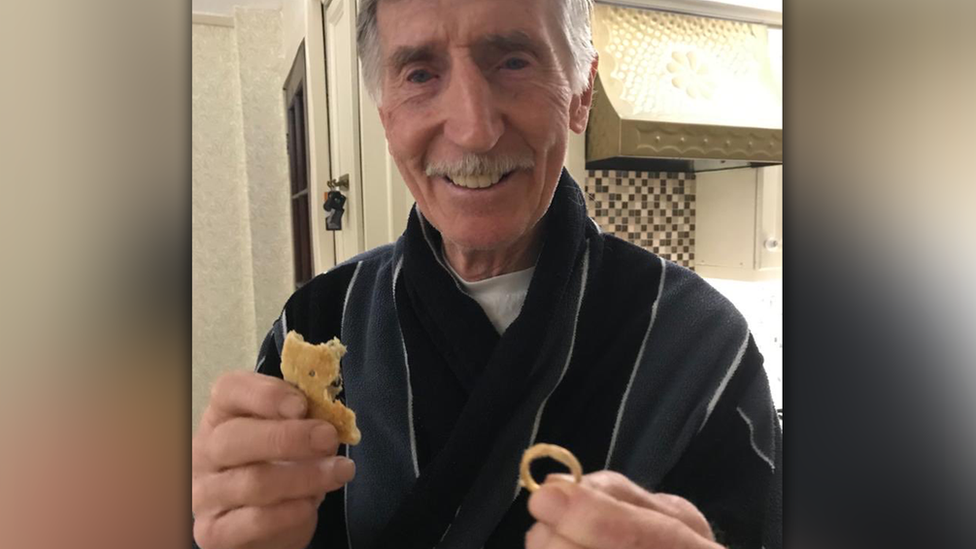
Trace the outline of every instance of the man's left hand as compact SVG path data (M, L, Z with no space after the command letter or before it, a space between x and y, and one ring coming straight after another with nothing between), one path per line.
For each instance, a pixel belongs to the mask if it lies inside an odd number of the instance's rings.
M711 528L703 515L693 504L681 497L668 494L647 492L620 474L610 471L600 471L583 476L581 484L574 483L567 475L551 475L528 500L529 513L538 521L526 534L526 549L610 549L627 548L688 549L722 549L715 541Z

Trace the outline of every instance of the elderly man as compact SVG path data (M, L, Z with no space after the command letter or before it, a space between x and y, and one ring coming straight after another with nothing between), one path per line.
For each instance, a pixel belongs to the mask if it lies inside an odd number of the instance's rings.
M587 218L582 193L563 167L569 131L585 131L597 64L589 29L590 0L364 0L359 19L359 51L370 92L377 102L391 153L417 204L398 242L372 250L315 278L290 298L261 348L257 373L230 373L219 380L194 441L193 481L194 538L202 548L412 547L649 548L780 547L781 439L759 353L740 314L695 274L606 234ZM340 337L350 350L343 361L345 403L357 413L363 440L357 446L340 446L331 424L305 418L307 402L295 388L280 379L280 352L285 334L293 329L314 343ZM521 452L538 441L570 448L588 473L578 485L554 474L531 497L517 483Z

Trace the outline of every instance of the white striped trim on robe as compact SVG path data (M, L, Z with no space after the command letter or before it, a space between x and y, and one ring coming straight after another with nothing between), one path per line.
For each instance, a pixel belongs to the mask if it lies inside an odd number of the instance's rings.
M573 325L569 347L566 360L558 379L556 383L543 400L536 415L529 443L526 447L531 447L535 442L543 413L549 399L561 382L567 371L573 355L573 351L575 344L577 327L582 303L586 292L589 265L590 244L588 240L582 263L582 271L580 289L573 321ZM513 498L517 496L522 487L517 480Z
M614 452L621 422L638 369L644 355L645 349L654 325L664 287L666 274L666 262L663 258L659 258L661 265L661 275L658 288L658 292L652 307L651 317L644 337L636 359L627 385L622 397L614 425L604 468L609 469L612 456Z
M415 478L419 476L419 465L414 424L413 403L412 387L410 375L409 359L403 336L401 331L400 338L403 353L404 365L406 372L407 404L409 433L412 465L415 474ZM392 286L394 310L396 306L396 288L399 275L403 262L402 255L398 260L394 269L393 275Z
M697 432L701 432L711 415L719 399L723 393L728 383L737 369L744 355L749 341L750 335L749 331L747 330L743 341L733 361L708 404L705 416Z

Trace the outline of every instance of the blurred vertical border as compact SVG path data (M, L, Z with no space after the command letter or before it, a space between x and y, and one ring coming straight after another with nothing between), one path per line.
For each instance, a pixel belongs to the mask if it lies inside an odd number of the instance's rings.
M784 378L792 425L785 439L786 547L976 547L976 367L976 174L972 163L976 122L975 4L971 2L829 1L790 1L784 5L786 141L784 188L787 252L784 270Z
M172 547L189 546L189 457L190 143L190 2L94 0L83 2L5 2L0 10L0 258L0 426L0 547L75 548Z

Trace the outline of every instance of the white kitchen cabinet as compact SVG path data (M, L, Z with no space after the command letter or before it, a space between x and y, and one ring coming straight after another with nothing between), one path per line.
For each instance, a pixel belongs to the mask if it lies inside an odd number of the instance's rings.
M723 278L748 281L774 279L782 276L783 237L782 232L782 165L759 168L744 168L700 173L696 175L696 224L695 271L705 278Z

